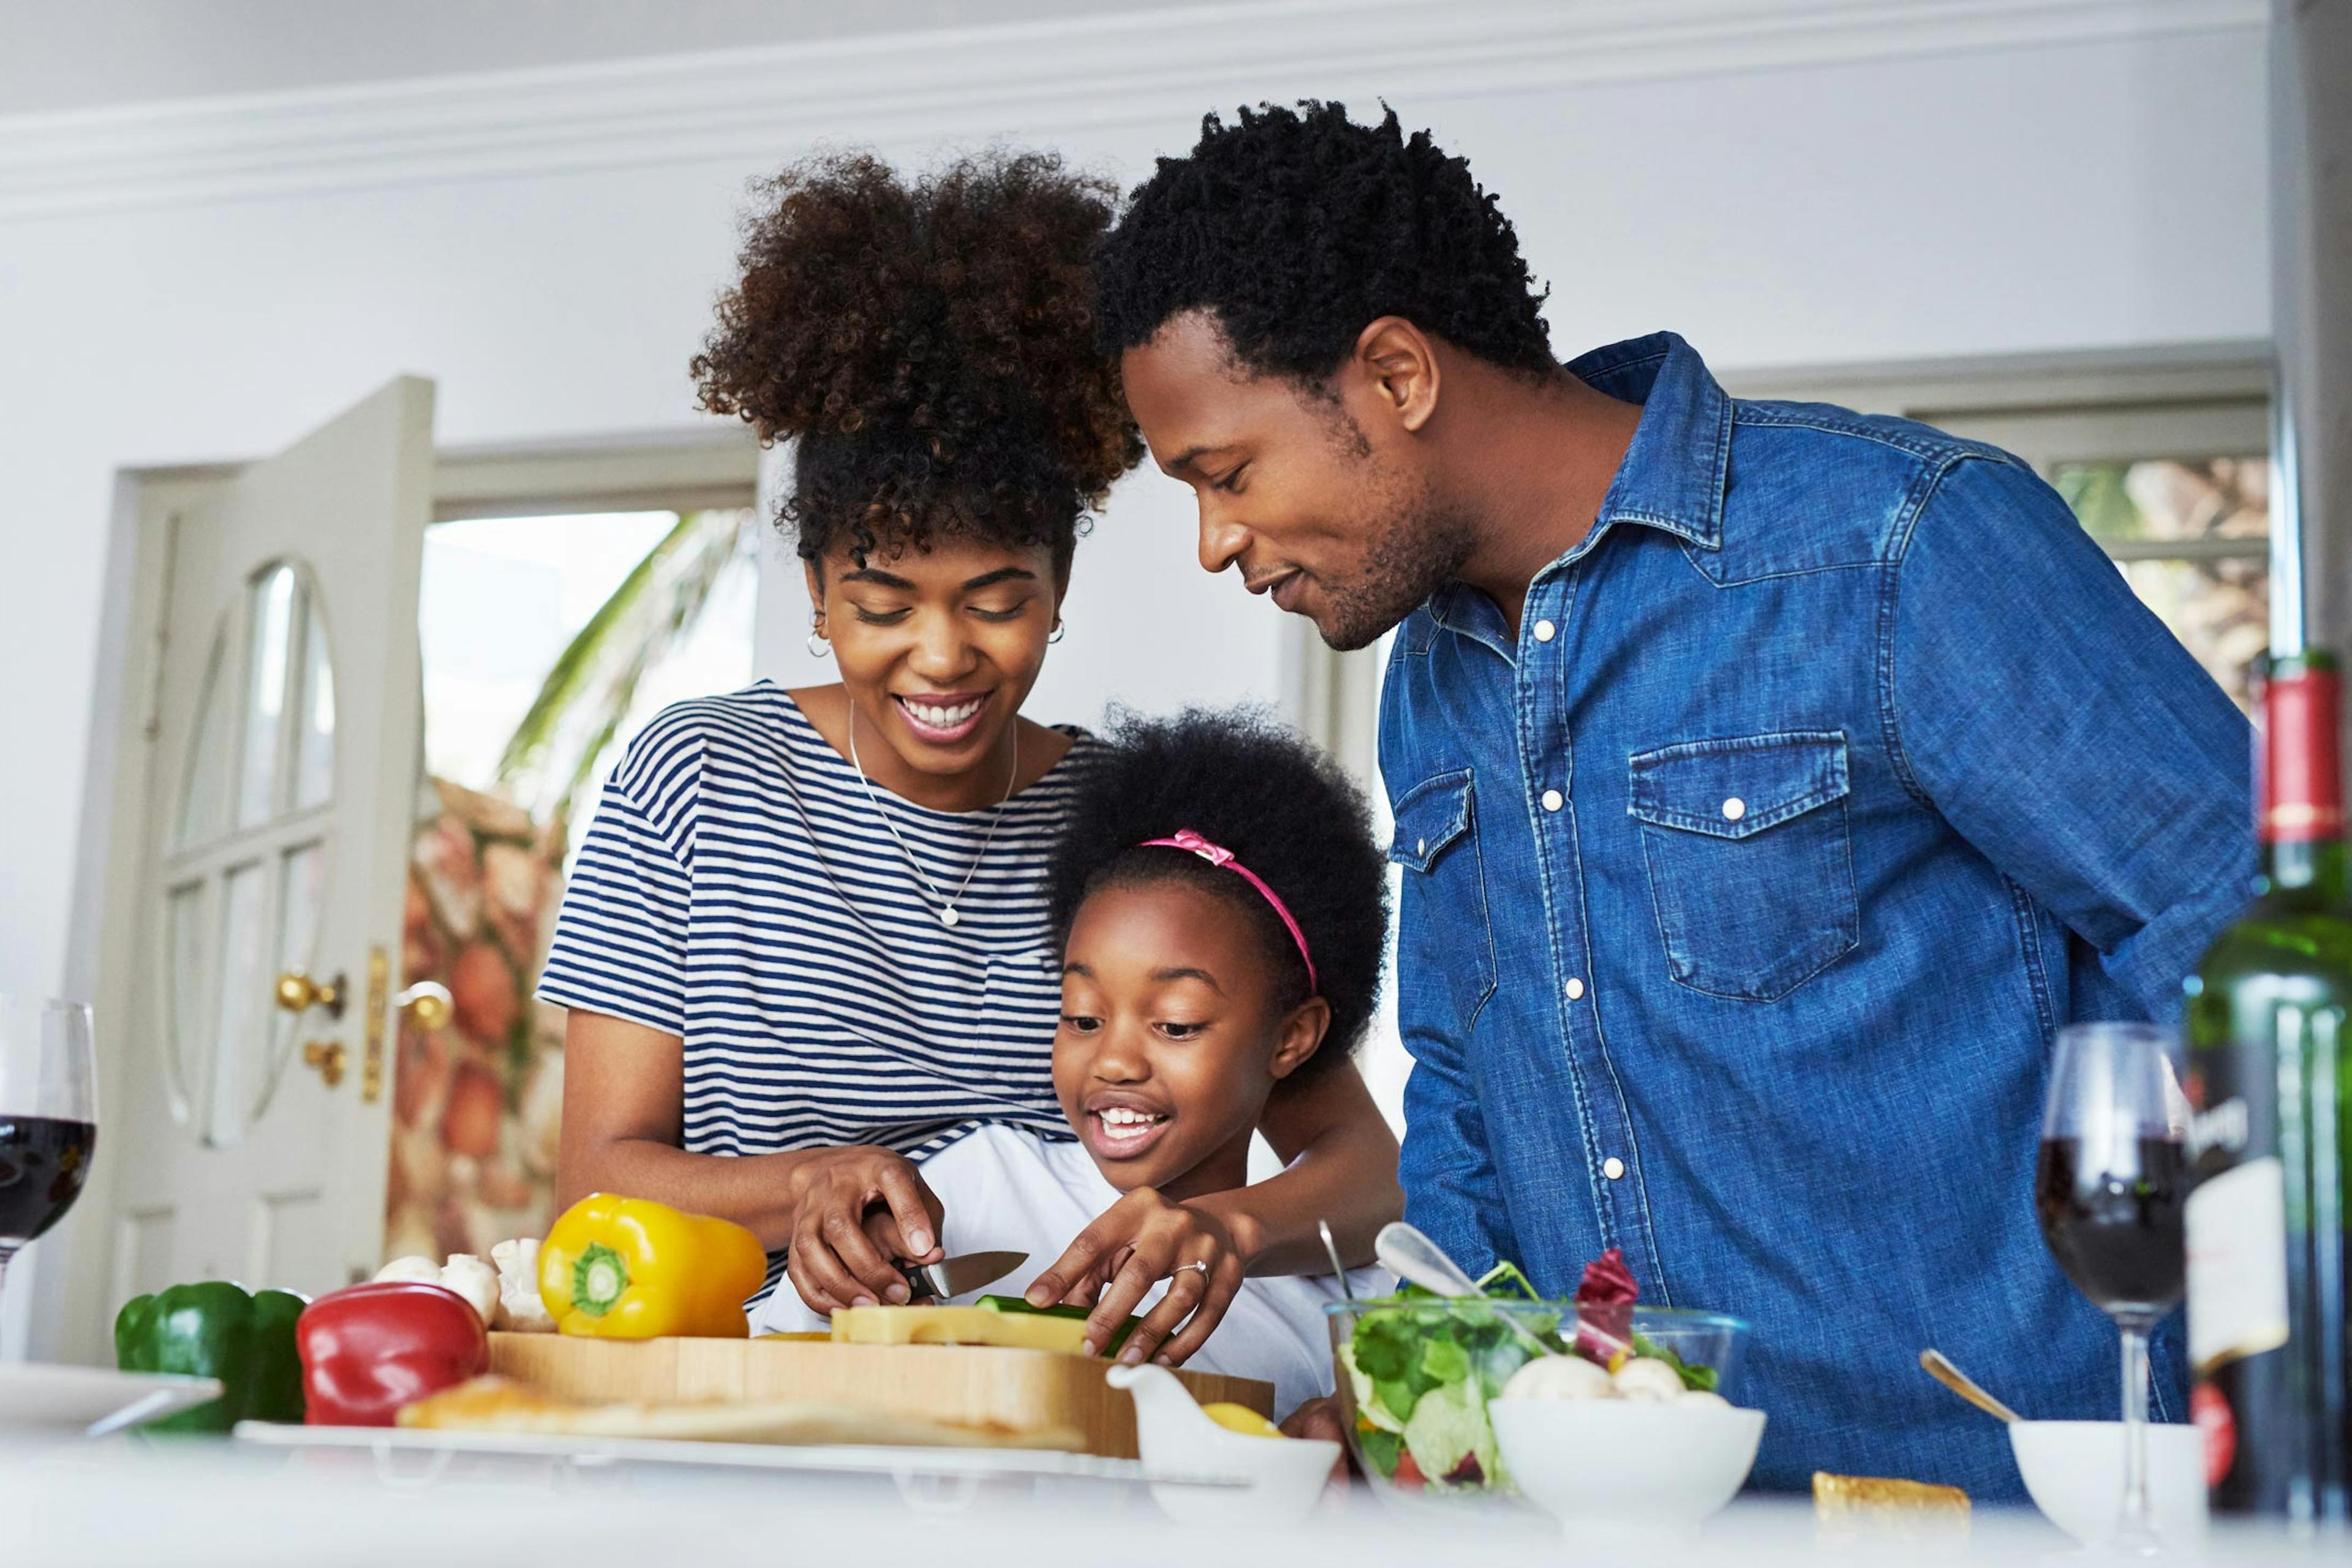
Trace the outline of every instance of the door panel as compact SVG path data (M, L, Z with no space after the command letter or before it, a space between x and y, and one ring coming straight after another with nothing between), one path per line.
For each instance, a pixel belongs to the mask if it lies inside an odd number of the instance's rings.
M119 1131L110 1310L139 1289L215 1276L317 1292L373 1269L381 1237L387 1108L362 1094L370 1009L390 1005L368 977L373 955L397 943L405 854L418 772L417 575L432 475L430 383L403 377L281 454L221 479L182 486L172 515L137 917L139 991L109 1131Z

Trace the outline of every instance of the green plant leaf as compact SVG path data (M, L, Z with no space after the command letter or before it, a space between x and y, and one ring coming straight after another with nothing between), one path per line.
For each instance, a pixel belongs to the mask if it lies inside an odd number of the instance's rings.
M645 675L667 653L691 635L727 569L747 559L757 532L750 511L713 510L685 513L635 566L553 662L538 693L501 753L495 774L497 785L542 820L566 815L629 714Z

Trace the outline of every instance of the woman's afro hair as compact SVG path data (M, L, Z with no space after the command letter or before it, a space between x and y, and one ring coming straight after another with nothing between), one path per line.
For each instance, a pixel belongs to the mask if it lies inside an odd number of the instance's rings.
M1252 929L1282 983L1276 1005L1286 1012L1319 991L1330 1007L1329 1029L1304 1071L1345 1061L1359 1044L1376 1007L1388 916L1386 864L1361 794L1335 763L1298 735L1255 710L1191 710L1166 720L1115 715L1106 745L1087 762L1075 790L1070 816L1046 872L1051 919L1064 941L1087 897L1102 889L1181 882L1202 889L1222 900ZM1307 938L1319 984L1312 990L1296 945L1269 904L1244 878L1183 850L1141 845L1188 829L1224 847L1278 893Z
M822 155L791 166L762 186L763 206L747 223L738 285L719 301L717 324L691 366L704 408L751 423L763 442L798 437L793 492L779 521L796 530L800 555L814 561L843 542L856 559L925 550L942 533L1015 546L1049 545L1065 570L1083 517L1143 452L1111 360L1096 348L1090 256L1114 209L1116 187L1065 170L1049 153L999 153L961 161L912 183L869 153Z
M1160 160L1097 255L1101 342L1111 355L1149 342L1171 317L1200 308L1213 313L1246 369L1320 384L1350 355L1364 326L1392 314L1496 365L1548 377L1558 370L1541 313L1546 294L1534 286L1511 225L1461 158L1447 156L1424 130L1405 138L1393 110L1375 127L1352 123L1343 104L1306 101L1298 107L1243 108L1231 126L1211 113L1190 155Z

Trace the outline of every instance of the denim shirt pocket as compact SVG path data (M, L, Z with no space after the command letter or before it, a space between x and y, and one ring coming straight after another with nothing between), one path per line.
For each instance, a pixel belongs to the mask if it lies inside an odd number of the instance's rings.
M1677 744L1635 754L1630 760L1629 813L1638 820L1657 922L1671 978L1700 993L1738 1000L1776 1002L1859 945L1860 925L1847 816L1847 745L1840 731L1789 731Z
M1496 963L1487 910L1472 771L1464 769L1436 774L1408 790L1396 801L1390 859L1405 870L1404 902L1416 917L1401 922L1398 974L1402 984L1408 975L1442 984L1456 1022L1465 1035L1496 985Z

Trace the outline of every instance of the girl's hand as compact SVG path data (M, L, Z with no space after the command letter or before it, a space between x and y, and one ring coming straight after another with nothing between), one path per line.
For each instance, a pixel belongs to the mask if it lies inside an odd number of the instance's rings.
M1206 1210L1173 1202L1149 1186L1133 1189L1083 1230L1056 1261L1032 1283L1025 1297L1034 1307L1069 1301L1094 1306L1086 1330L1087 1353L1104 1346L1157 1280L1172 1279L1166 1295L1128 1337L1118 1359L1131 1364L1156 1358L1162 1365L1179 1365L1200 1349L1221 1321L1244 1279L1245 1261L1232 1232L1222 1219Z
M938 1261L945 1256L937 1244L945 1210L910 1161L888 1149L859 1145L829 1151L794 1171L798 1199L788 1250L787 1273L804 1303L821 1316L845 1307L905 1302L910 1294L896 1259L919 1264Z

